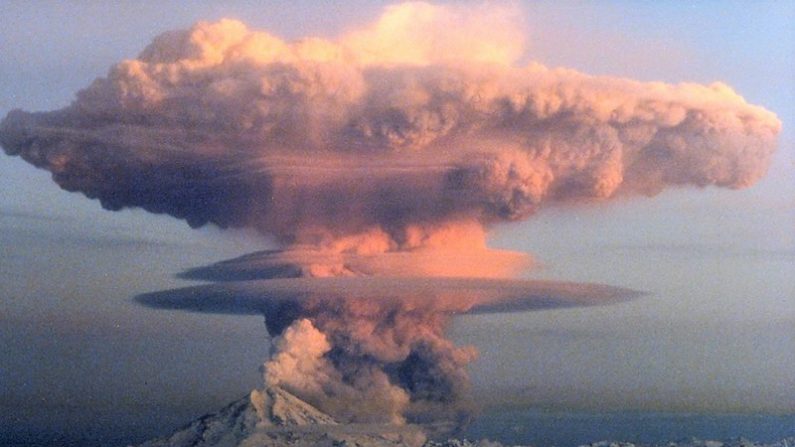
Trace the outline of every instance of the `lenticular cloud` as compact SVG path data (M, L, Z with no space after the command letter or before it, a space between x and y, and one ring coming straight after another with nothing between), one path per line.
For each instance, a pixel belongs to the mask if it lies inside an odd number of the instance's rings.
M524 219L543 206L558 202L601 201L624 195L653 195L670 186L745 188L765 174L781 124L773 113L748 103L727 85L645 83L615 77L597 77L534 63L518 65L524 38L511 10L407 3L387 8L377 22L348 32L335 39L307 38L290 42L230 19L160 35L134 59L122 61L82 91L68 108L41 114L14 110L0 123L0 141L5 151L49 171L63 189L81 192L111 211L134 206L186 220L192 226L248 227L275 238L286 250L261 253L185 272L184 277L238 282L172 291L140 297L145 304L160 307L240 313L264 312L275 350L265 365L265 384L285 388L343 420L401 423L460 417L468 385L465 366L476 354L471 347L455 347L443 334L453 313L589 304L633 295L629 291L600 287L502 281L530 262L524 255L487 250L485 233L492 223Z

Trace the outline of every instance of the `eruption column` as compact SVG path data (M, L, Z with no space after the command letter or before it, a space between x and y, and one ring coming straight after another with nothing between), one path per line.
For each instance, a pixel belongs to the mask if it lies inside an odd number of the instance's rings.
M216 266L216 275L227 269L240 279L292 278L293 292L274 279L259 298L236 297L237 307L256 310L275 288L291 297L268 304L267 323L277 348L265 368L266 383L287 387L319 406L350 420L419 420L457 412L466 388L465 364L475 356L472 349L455 347L442 335L450 314L469 311L475 305L459 287L460 296L429 295L419 300L416 293L353 293L355 282L332 282L341 277L410 277L407 283L420 289L442 276L508 278L521 263L516 255L495 255L485 248L485 232L495 223L520 220L551 204L601 201L628 195L652 195L672 186L746 188L765 174L781 124L773 113L748 103L727 85L644 83L622 78L589 76L569 69L551 69L537 63L517 67L524 37L509 8L443 6L414 2L390 6L377 21L332 39L306 38L291 43L233 20L197 24L189 29L162 33L134 59L122 61L82 91L68 108L44 113L10 112L0 124L0 143L6 152L52 172L53 180L66 190L81 192L111 210L136 207L186 220L192 226L249 227L289 248L280 264L265 256L264 271L252 264L262 257ZM339 295L332 299L313 292L314 283L349 287L324 289Z

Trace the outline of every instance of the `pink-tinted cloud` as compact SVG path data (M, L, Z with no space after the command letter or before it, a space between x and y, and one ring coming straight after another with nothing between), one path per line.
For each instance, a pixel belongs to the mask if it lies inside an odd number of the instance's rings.
M286 387L337 416L353 420L416 421L456 414L467 388L465 365L474 357L472 349L456 347L442 335L451 313L558 305L560 301L527 300L525 286L494 279L509 276L528 259L517 255L486 250L485 233L493 223L525 219L545 205L567 201L599 201L632 194L653 195L667 188L685 186L748 187L765 174L781 125L773 113L747 102L727 85L647 83L549 68L536 63L518 67L524 36L510 9L495 7L456 7L414 2L388 7L380 19L331 39L307 38L290 42L229 19L159 35L137 58L123 61L82 91L68 108L40 114L14 110L0 123L0 142L4 150L50 172L63 189L81 192L111 210L134 207L175 216L194 226L248 227L275 238L292 250L242 259L188 272L185 276L228 275L230 279L280 278L262 282L208 286L177 292L180 303L155 299L154 306L264 312L275 340L275 354L266 364L266 384ZM497 282L466 282L467 276L488 277ZM585 305L593 301L569 290L582 299L564 302ZM516 291L516 302L495 299Z

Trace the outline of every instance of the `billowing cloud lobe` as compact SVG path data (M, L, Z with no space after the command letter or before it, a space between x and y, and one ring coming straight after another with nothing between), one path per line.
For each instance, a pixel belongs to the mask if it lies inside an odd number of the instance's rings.
M198 24L188 30L163 33L135 59L122 61L80 93L67 109L43 113L11 112L1 124L0 141L7 152L51 171L61 187L99 199L105 208L139 207L185 219L192 225L249 226L288 242L311 242L371 231L383 231L392 249L410 243L407 231L426 231L442 222L473 220L483 224L526 217L545 204L556 201L605 199L623 194L653 194L667 187L682 185L744 187L763 176L781 124L772 113L747 103L726 84L663 84L585 75L572 70L548 68L535 63L520 68L512 64L521 52L522 35L506 11L465 15L466 10L418 3L391 6L376 23L333 40L309 38L290 43L232 20Z

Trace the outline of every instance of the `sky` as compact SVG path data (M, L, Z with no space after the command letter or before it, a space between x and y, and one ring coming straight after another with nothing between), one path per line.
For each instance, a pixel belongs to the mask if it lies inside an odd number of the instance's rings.
M572 68L588 73L664 82L727 82L750 102L774 111L784 124L769 175L752 188L736 191L711 189L666 191L659 196L580 206L563 205L543 211L523 223L501 225L490 233L490 246L531 253L540 264L528 277L604 283L649 292L633 302L605 307L503 315L467 316L453 321L453 339L478 346L480 357L470 368L475 392L489 405L516 403L544 407L618 410L795 412L795 262L795 132L795 30L795 5L783 2L732 2L549 2L517 3L529 40L522 60ZM271 242L244 230L191 229L182 221L133 209L112 213L80 195L59 190L47 173L6 155L0 157L0 398L0 427L113 426L141 434L176 426L239 397L262 382L258 369L268 352L261 318L154 311L134 304L132 295L186 284L172 276L182 270L272 246ZM224 6L193 2L67 3L0 1L0 116L16 108L34 111L66 107L77 92L121 59L133 57L161 32L189 26L196 21L232 17L289 39L309 35L334 36L348 26L376 18L386 2L227 2Z

